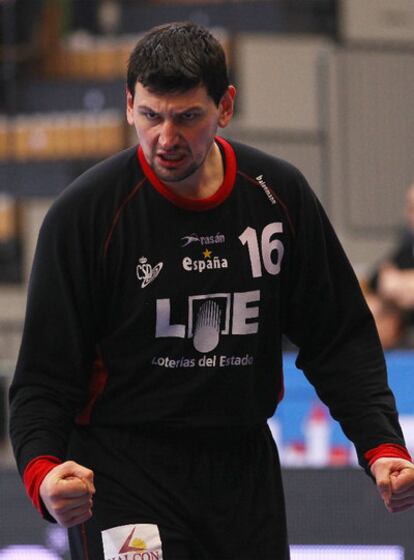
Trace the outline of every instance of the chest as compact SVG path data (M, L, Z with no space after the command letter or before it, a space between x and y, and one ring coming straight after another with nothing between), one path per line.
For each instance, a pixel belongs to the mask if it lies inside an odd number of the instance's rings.
M223 330L250 331L261 306L265 307L267 300L278 293L282 273L289 253L290 235L283 213L276 205L271 205L267 199L246 196L241 192L233 195L217 208L202 212L190 212L169 204L161 204L150 197L143 197L127 209L120 221L107 261L107 279L112 319L118 317L120 323L125 324L125 317L140 317L143 325L147 322L154 323L153 330L167 330L169 335L178 336L194 328L197 321L204 321L208 324L219 322Z

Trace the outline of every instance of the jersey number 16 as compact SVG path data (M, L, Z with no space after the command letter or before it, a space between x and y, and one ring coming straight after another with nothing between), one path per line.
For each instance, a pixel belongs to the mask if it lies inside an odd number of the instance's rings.
M258 235L256 229L248 226L239 237L242 244L247 246L249 254L252 276L255 278L262 276L262 261L266 271L270 274L276 275L280 272L284 249L283 243L280 239L274 238L275 235L283 232L283 226L282 222L274 222L265 226L261 235L261 255L260 253Z

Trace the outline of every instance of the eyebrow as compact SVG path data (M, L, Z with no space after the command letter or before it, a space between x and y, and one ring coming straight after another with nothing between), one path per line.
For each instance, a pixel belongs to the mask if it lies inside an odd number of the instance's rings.
M204 108L199 105L195 105L175 112L177 113L175 114L182 114L195 111L196 112L203 112ZM150 111L157 114L161 114L156 110L146 105L138 105L137 109L142 111Z

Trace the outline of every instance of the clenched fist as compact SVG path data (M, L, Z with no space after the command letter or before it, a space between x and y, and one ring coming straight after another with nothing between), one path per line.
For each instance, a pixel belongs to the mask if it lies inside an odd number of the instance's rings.
M373 463L371 467L371 471L376 480L377 487L387 509L393 513L404 511L414 506L414 464L407 460L396 458L380 458Z
M47 510L60 525L67 528L77 525L86 521L92 516L92 498L95 492L93 480L93 471L82 466L73 461L67 461L53 468L46 476L42 482L39 490L41 498Z

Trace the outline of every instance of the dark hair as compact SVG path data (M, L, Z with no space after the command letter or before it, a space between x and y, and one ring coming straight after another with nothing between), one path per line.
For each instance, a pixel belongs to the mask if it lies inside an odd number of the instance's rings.
M228 87L229 81L224 51L220 43L208 30L201 26L190 22L175 22L152 28L139 40L129 58L127 77L127 86L130 93L134 96L136 83L140 82L143 86L155 93L183 92L201 85L205 86L208 94L213 100L217 106Z

